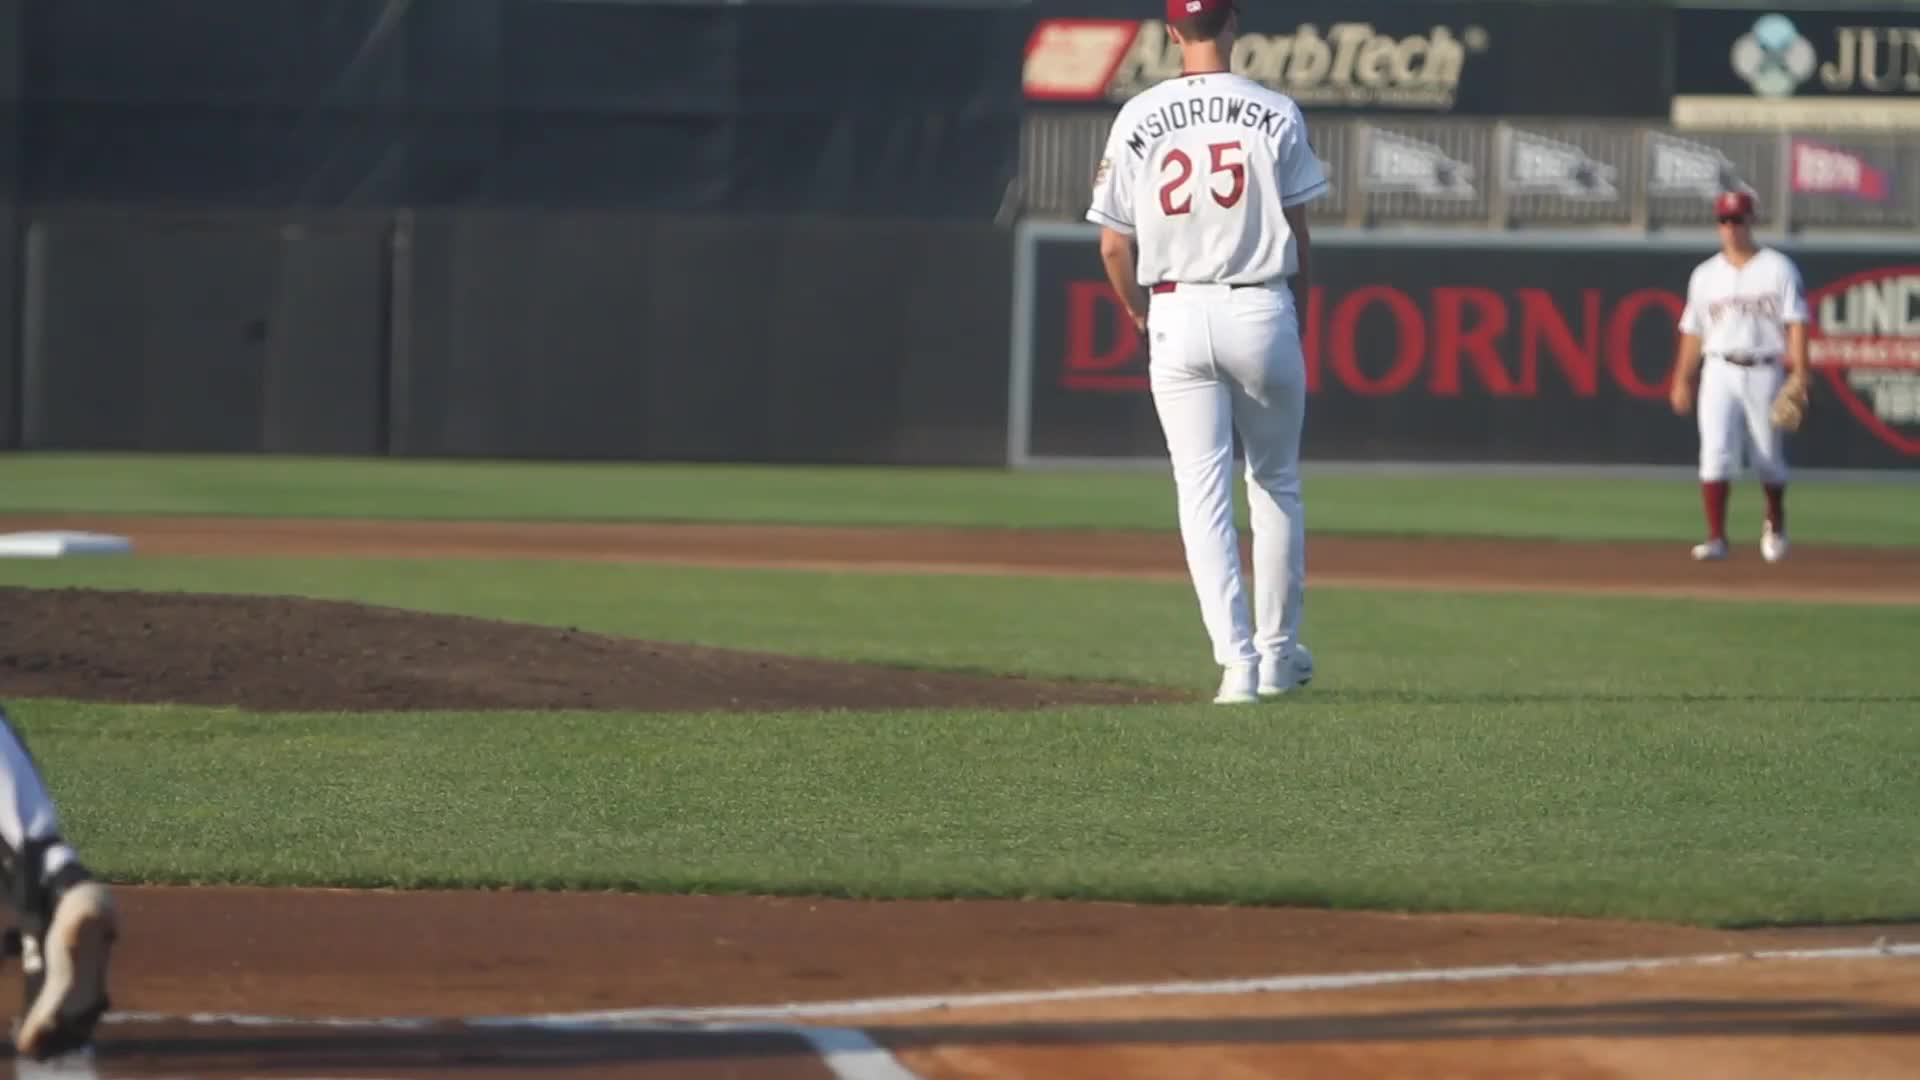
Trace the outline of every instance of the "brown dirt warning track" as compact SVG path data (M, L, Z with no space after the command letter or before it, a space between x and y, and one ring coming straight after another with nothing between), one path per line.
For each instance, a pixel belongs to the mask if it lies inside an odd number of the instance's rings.
M120 888L126 934L115 968L115 1011L95 1055L48 1070L16 1062L17 1075L108 1076L834 1077L855 1080L980 1077L1887 1077L1920 1075L1920 930L1896 926L1737 933L1610 921L1041 902L899 902L487 892ZM926 675L280 598L148 597L83 590L0 590L0 695L243 703L259 708L766 708L800 704L890 708L965 702L1013 709L1062 701L1151 701L1139 689ZM1167 534L164 519L35 516L0 519L0 530L82 529L130 536L141 554L583 559L941 572L1183 576L1177 539ZM1313 537L1312 585L1629 592L1719 598L1920 604L1920 552L1803 548L1777 567L1744 550L1721 566L1694 566L1679 547ZM364 677L341 678L342 667L379 652L407 659Z

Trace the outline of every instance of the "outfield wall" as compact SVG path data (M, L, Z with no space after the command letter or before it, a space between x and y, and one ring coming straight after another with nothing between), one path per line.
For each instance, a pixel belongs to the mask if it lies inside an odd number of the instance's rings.
M365 454L384 450L386 336L388 331L382 286L388 267L383 220L331 218L272 220L186 215L66 215L31 213L24 229L23 444L34 448Z
M979 225L783 217L718 219L592 215L445 214L419 217L396 279L404 286L395 315L393 452L407 455L617 458L776 462L997 463L1004 444L1009 233Z
M1091 227L1029 224L1014 230L954 223L517 213L172 215L30 212L24 237L22 439L25 448L357 454L410 456L967 465L1159 462L1163 445L1146 386L1146 360L1102 276ZM1664 399L1682 290L1713 238L1317 230L1314 290L1304 326L1311 400L1305 454L1312 461L1684 466L1697 452L1693 420L1672 415ZM1789 451L1801 467L1914 471L1920 464L1920 263L1902 242L1794 240L1817 322L1815 413Z
M19 247L16 228L20 164L21 29L23 12L20 0L0 0L0 448L16 445L18 438L18 286L17 275Z
M27 448L369 454L414 456L999 465L1005 449L1010 232L988 226L876 220L641 216L605 213L181 214L40 211L30 213L24 240L23 446Z

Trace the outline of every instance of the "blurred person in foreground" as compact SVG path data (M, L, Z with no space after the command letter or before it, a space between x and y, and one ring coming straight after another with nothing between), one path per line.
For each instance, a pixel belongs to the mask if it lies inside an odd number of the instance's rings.
M56 810L27 746L4 709L0 707L0 877L18 925L6 933L6 952L18 955L25 980L22 1015L12 1034L19 1054L40 1062L91 1046L96 1025L109 1007L106 984L110 952L117 937L117 913L110 893L81 862L74 848L62 838Z

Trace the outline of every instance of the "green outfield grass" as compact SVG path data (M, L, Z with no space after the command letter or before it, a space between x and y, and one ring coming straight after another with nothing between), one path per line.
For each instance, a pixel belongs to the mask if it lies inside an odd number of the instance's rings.
M544 463L425 462L412 460L15 454L0 456L0 513L234 514L536 520L680 521L1033 528L1174 529L1171 483L1163 472L1014 472L995 470ZM1305 482L1309 527L1316 533L1496 536L1607 540L1692 541L1700 530L1697 489L1687 480L1435 474L1317 474L1309 462ZM1887 545L1920 543L1920 484L1807 482L1793 487L1792 534L1801 543ZM1735 495L1731 530L1735 539L1758 537L1761 504L1758 489L1747 483Z
M1618 915L1728 924L1920 917L1913 807L1920 806L1920 667L1911 663L1912 613L1888 608L1338 590L1312 592L1307 627L1322 673L1305 695L1261 708L1168 707L688 716L627 714L287 716L192 708L25 702L15 706L84 849L115 879L376 885L526 885L914 896L1046 896ZM0 565L0 583L317 594L646 636L905 665L1137 680L1209 692L1214 675L1186 586L1170 583L846 575L608 565L143 559Z

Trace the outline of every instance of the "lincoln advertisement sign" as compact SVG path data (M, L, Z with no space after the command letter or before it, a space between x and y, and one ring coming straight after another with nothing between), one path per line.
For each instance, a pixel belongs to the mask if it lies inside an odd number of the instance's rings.
M1324 460L1687 465L1698 455L1694 420L1671 413L1666 394L1686 281L1694 265L1713 251L1667 243L1581 249L1451 237L1425 244L1324 230L1314 237L1314 281L1302 328L1309 396L1304 456ZM1074 225L1025 226L1017 282L1011 448L1014 462L1162 459L1165 451L1147 388L1147 354L1101 273L1095 228ZM1810 418L1788 444L1791 462L1804 467L1896 469L1920 468L1920 265L1890 253L1787 249L1803 270L1811 319L1810 352L1817 374Z

